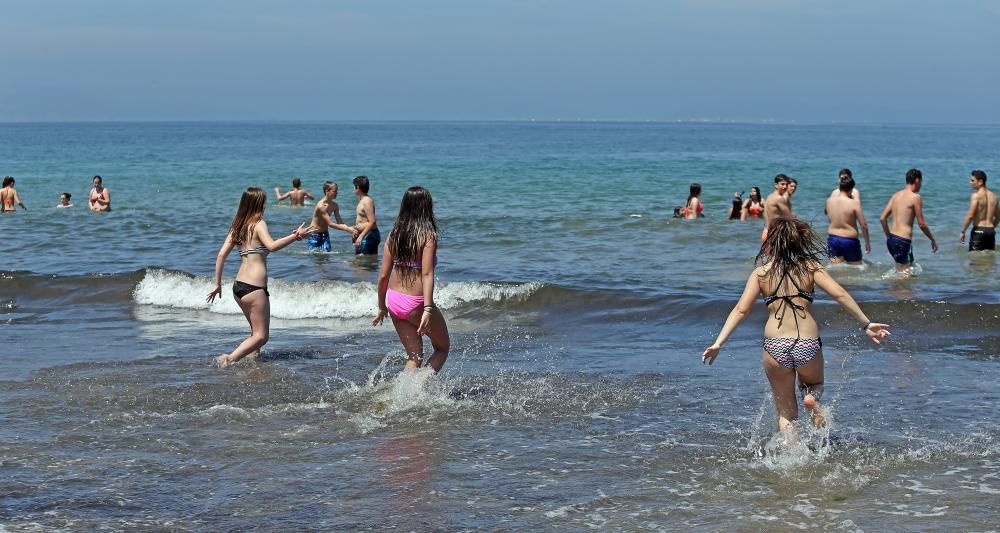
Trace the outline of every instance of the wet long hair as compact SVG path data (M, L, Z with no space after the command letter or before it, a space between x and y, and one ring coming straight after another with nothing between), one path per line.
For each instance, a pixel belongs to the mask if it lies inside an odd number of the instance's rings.
M702 187L699 183L691 183L689 190L689 195L687 199L686 207L690 207L691 199L700 196Z
M15 183L15 179L13 177L9 176L5 176L2 183L2 187L5 188Z
M762 200L761 193L759 187L753 186L751 188L749 200L751 205L756 204L761 204Z
M387 244L394 259L400 265L406 265L421 264L422 251L429 239L436 239L438 231L437 222L433 210L433 202L430 192L423 187L415 186L407 189L401 201L398 216L387 238ZM397 273L403 281L412 282L419 276L419 270L412 268L399 268Z
M787 275L795 283L800 284L816 271L828 254L826 245L807 223L794 217L777 217L769 223L766 237L755 260L755 266L770 266L764 276L779 286Z
M251 226L261 220L266 202L267 196L265 192L260 188L256 187L249 187L242 194L237 212L233 219L229 232L232 243L238 246L244 246L248 244L251 238L248 231Z

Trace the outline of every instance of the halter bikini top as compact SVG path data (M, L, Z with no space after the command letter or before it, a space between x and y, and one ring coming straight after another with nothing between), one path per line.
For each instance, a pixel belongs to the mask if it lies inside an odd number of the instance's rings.
M262 256L266 258L270 251L266 246L261 245L253 248L241 249L238 250L240 258L245 257L256 254ZM251 240L256 222L254 225L250 227Z

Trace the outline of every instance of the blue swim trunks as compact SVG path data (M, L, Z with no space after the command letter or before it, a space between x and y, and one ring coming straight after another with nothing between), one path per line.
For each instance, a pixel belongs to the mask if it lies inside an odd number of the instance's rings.
M319 251L330 252L331 250L330 236L328 231L321 232L316 232L308 234L308 251Z
M356 255L378 255L378 246L381 241L380 234L378 228L373 228L358 245L355 245L355 251Z
M860 240L856 238L850 238L833 235L828 235L828 251L831 258L841 257L848 262L861 262L863 257Z
M895 262L900 265L909 265L913 263L914 259L912 251L912 241L898 236L894 234L890 233L886 240L887 247Z

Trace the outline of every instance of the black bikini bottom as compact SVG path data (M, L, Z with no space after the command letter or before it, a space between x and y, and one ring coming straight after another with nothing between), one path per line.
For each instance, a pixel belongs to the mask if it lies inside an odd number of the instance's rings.
M239 281L235 281L233 285L233 293L236 298L240 299L253 292L259 290L263 290L269 297L269 293L265 287L257 286Z

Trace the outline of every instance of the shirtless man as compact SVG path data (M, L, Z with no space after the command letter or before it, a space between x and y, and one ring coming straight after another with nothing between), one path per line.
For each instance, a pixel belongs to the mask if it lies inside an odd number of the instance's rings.
M305 190L301 188L301 180L297 177L292 179L292 185L293 189L283 194L280 191L279 186L274 188L278 203L290 197L292 206L304 206L306 197L311 200L315 199L315 197Z
M987 189L986 185L987 175L983 170L972 170L970 178L970 184L974 191L971 196L969 209L960 233L960 242L964 242L966 229L971 223L973 226L969 242L969 251L986 250L995 250L995 229L1000 221L1000 207L996 193Z
M91 211L100 212L110 211L111 197L109 189L102 185L102 178L98 175L93 178L92 182L94 187L91 191L89 197L89 207Z
M14 187L15 179L10 176L4 176L2 184L2 188L0 188L0 212L15 212L16 208L14 207L15 203L20 206L23 210L27 210Z
M765 228L761 236L762 243L766 239L767 233L767 227L771 221L779 217L788 217L792 216L790 203L787 194L789 179L785 174L778 174L774 179L774 190L766 199L764 203L764 210Z
M336 200L338 188L336 184L331 182L326 182L323 186L324 196L317 202L310 225L318 229L308 235L308 251L318 251L331 252L330 238L328 229L332 227L352 234L352 239L357 236L357 230L345 224L340 214L339 207Z
M381 241L376 219L374 202L368 194L369 188L369 179L365 176L358 176L353 181L355 192L359 200L356 211L356 222L355 229L359 232L353 241L356 255L378 255L378 246Z
M887 237L887 247L895 262L898 272L905 272L912 267L914 260L912 250L913 225L915 220L924 234L928 237L931 243L932 252L936 253L938 249L937 243L924 219L922 208L922 199L919 193L922 183L922 172L916 169L909 169L906 174L906 186L893 195L880 216L880 222L883 230ZM893 221L891 232L887 221L891 214Z
M868 226L866 222L860 200L854 193L855 182L848 169L842 169L839 178L840 185L836 193L827 199L825 211L830 222L828 229L828 249L831 263L839 263L845 261L850 264L861 264L863 259L857 226L860 222L861 232L865 241L865 254L871 251Z

